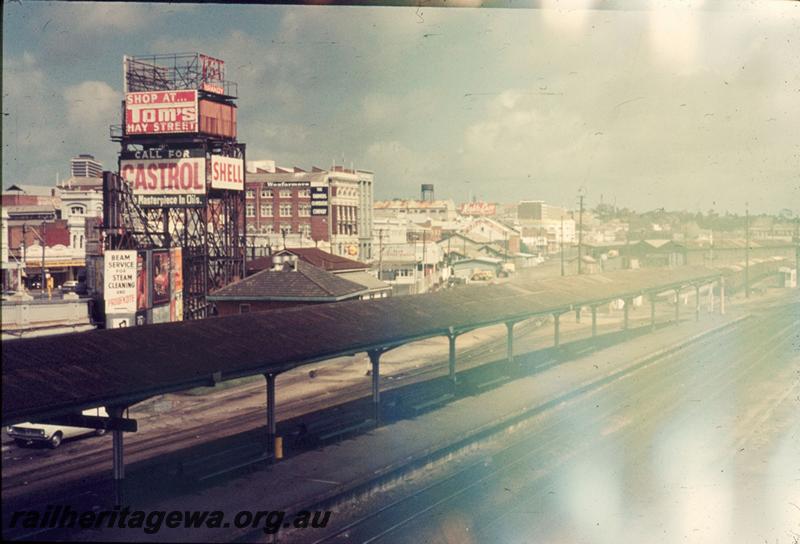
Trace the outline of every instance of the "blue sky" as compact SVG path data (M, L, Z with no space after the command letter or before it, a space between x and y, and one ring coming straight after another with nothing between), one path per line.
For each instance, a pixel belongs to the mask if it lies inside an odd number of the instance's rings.
M796 2L714 3L667 2L637 3L638 9L592 9L604 5L590 0L542 1L542 9L527 10L208 5L53 3L41 2L5 3L3 23L3 187L13 183L51 184L68 173L68 159L76 153L92 152L108 166L115 164L117 146L108 140L108 125L119 123L123 55L199 51L226 60L227 78L239 82L239 138L248 144L248 159L273 159L283 166L329 166L334 161L375 171L378 198L417 196L420 183L435 183L437 196L465 200L471 195L490 200L541 199L572 206L581 187L593 205L600 199L639 209L742 210L746 200L755 211L800 210L800 5Z

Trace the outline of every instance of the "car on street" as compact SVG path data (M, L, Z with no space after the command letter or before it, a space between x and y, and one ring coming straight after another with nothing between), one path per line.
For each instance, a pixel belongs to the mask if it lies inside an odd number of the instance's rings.
M76 280L68 280L64 282L64 283L60 288L62 292L75 292L79 286L79 282Z
M26 422L6 427L6 432L15 442L17 446L23 447L38 444L44 444L53 449L58 448L65 439L89 435L102 436L106 430L81 427ZM83 410L83 415L92 416L108 416L104 407Z

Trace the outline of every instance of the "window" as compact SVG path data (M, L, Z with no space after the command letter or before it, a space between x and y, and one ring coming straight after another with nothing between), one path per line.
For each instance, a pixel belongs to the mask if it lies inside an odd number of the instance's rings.
M301 217L309 217L311 208L310 204L299 204L298 209L298 215Z
M255 191L252 189L246 189L246 198L249 199L255 198Z
M292 233L292 229L291 224L281 224L280 231L281 229L281 233L290 234Z
M290 204L281 204L280 207L280 213L279 215L283 217L291 217L292 215L292 205Z
M80 206L74 206L70 208L70 213L74 215L83 215L84 213L84 209Z
M305 238L310 238L311 232L311 228L309 224L304 224L300 225L300 234Z
M251 305L249 304L240 304L239 307L239 313L242 314L246 313L250 313Z
M303 198L310 198L310 190L308 189L303 189L298 191L298 197Z
M273 232L273 227L270 223L266 225L262 225L261 228L261 233L264 234L272 234Z
M250 218L255 217L255 205L253 204L247 204L246 207L246 217Z
M271 189L263 188L261 190L261 198L270 198L274 195L273 194Z
M271 217L273 214L273 208L272 204L261 204L260 209L260 215L263 217Z
M291 190L281 190L279 193L280 198L290 198L292 193Z

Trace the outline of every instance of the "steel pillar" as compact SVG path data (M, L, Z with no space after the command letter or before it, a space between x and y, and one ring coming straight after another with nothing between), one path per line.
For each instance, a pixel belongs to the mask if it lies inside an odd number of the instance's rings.
M680 289L676 289L675 292L675 319L676 325L679 321L680 311Z
M699 321L700 317L700 287L697 285L695 285L695 299L696 297L695 304L695 317L696 321Z
M370 350L368 354L371 364L372 390L373 416L376 424L380 421L380 416L381 412L380 407L380 374L379 363L382 352L377 350Z
M624 299L624 303L623 312L624 310L623 319L623 330L628 330L629 326L629 310L632 300L630 299Z
M270 461L274 460L276 432L275 401L275 383L276 375L271 373L264 374L266 380L267 410L267 446L266 450L267 456Z
M449 378L454 385L456 382L456 339L457 337L452 327L450 327L448 332L449 348Z
M121 506L124 501L124 480L125 474L123 440L123 431L116 429L112 431L112 446L113 450L112 459L112 474L115 504ZM108 406L107 411L111 418L123 418L124 408L116 406Z
M656 303L656 295L651 293L650 298L650 309L651 327L651 331L655 331L656 327L656 319L655 315Z
M715 307L714 285L713 281L708 287L709 287L709 313L714 313Z
M592 324L592 336L594 339L597 335L597 307L595 306L591 306Z
M507 332L507 361L510 367L513 363L514 359L514 349L513 345L514 339L514 328L515 322L506 322Z
M554 347L557 348L560 346L560 314L553 314L554 318Z
M576 323L581 323L581 307L577 307L575 311L576 319Z

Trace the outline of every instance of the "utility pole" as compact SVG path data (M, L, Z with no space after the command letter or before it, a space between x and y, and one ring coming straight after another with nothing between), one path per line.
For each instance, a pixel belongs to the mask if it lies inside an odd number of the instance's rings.
M745 256L745 294L746 298L750 298L749 266L750 237L749 224L749 205L746 201L746 216L745 235L746 239Z
M582 227L583 209L583 205L584 195L580 195L579 221L578 240L578 275L582 274Z
M562 213L561 220L560 243L560 258L561 272L561 276L565 276L565 267L564 244L564 218Z
M44 292L46 285L45 260L45 253L46 241L45 243L46 235L46 222L42 221L42 235L40 236L42 245L42 252L41 275L41 282L42 298L44 298Z
M383 245L382 245L384 229L378 229L379 237L379 262L378 279L382 281L382 263Z

